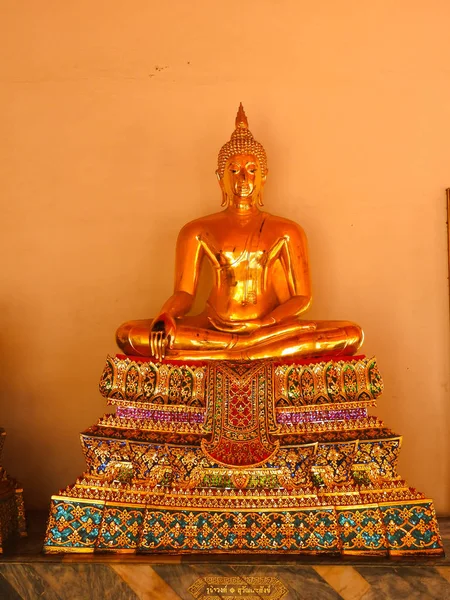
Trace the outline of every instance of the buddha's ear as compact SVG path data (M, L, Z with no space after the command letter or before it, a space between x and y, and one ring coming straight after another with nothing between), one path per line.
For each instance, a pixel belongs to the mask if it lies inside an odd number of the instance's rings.
M266 167L265 173L261 175L261 187L259 192L258 199L257 198L258 205L262 207L264 205L263 198L263 189L266 182L266 181L268 170Z
M220 171L216 170L216 176L218 180L220 187L222 191L222 198L221 207L225 207L228 203L226 194L223 181L223 177L221 177L219 172Z

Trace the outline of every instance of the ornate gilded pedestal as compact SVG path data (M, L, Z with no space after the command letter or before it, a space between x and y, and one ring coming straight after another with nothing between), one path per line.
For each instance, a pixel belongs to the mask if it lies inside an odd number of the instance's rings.
M284 362L269 360L246 362L213 361L203 364L159 363L119 356L109 357L100 384L101 392L116 409L80 435L88 469L76 483L52 498L44 551L48 552L269 552L347 555L441 555L443 551L432 501L407 485L395 471L402 439L367 412L382 391L382 382L375 359L360 357Z
M4 468L0 466L0 553L2 553L6 542L17 534L23 537L27 535L26 531L25 516L23 498L23 490L16 481L8 476ZM5 429L0 428L0 459L6 435Z

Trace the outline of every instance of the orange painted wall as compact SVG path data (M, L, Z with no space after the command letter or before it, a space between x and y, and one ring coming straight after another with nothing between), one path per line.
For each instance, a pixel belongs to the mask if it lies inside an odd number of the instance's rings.
M266 191L266 209L301 222L309 237L315 296L312 317L353 319L366 329L365 353L377 354L387 387L377 412L404 437L400 471L413 485L434 497L439 513L450 513L449 472L449 344L445 188L450 185L450 45L447 40L450 6L447 0L325 0L317 3L300 0L249 0L233 4L203 0L78 2L3 0L0 6L0 193L1 201L0 422L8 430L3 465L24 484L28 507L45 508L52 493L72 482L85 468L77 434L95 421L107 408L96 388L106 353L115 351L113 331L125 319L151 317L171 292L174 242L183 222L218 209L221 196L214 175L218 148L229 138L238 101L244 101L253 134L266 146L271 168Z

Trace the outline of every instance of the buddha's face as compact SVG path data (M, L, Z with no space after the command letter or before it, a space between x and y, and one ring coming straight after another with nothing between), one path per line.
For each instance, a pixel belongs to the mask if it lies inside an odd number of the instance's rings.
M263 177L259 162L256 156L251 154L244 154L240 155L236 155L228 159L225 168L223 177L219 181L222 189L228 201L251 204L258 198L265 181L265 174Z

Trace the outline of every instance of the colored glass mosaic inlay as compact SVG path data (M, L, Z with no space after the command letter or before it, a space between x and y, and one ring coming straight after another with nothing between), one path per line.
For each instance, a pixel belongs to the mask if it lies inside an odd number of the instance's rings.
M277 415L277 422L284 425L291 424L315 422L338 421L354 420L366 418L368 416L368 412L366 408L353 408L355 409L327 410L317 410L305 412L282 412Z
M179 423L203 423L205 418L204 414L200 412L165 411L167 410L150 409L127 407L117 407L116 414L119 418L124 419L151 420L160 422Z

